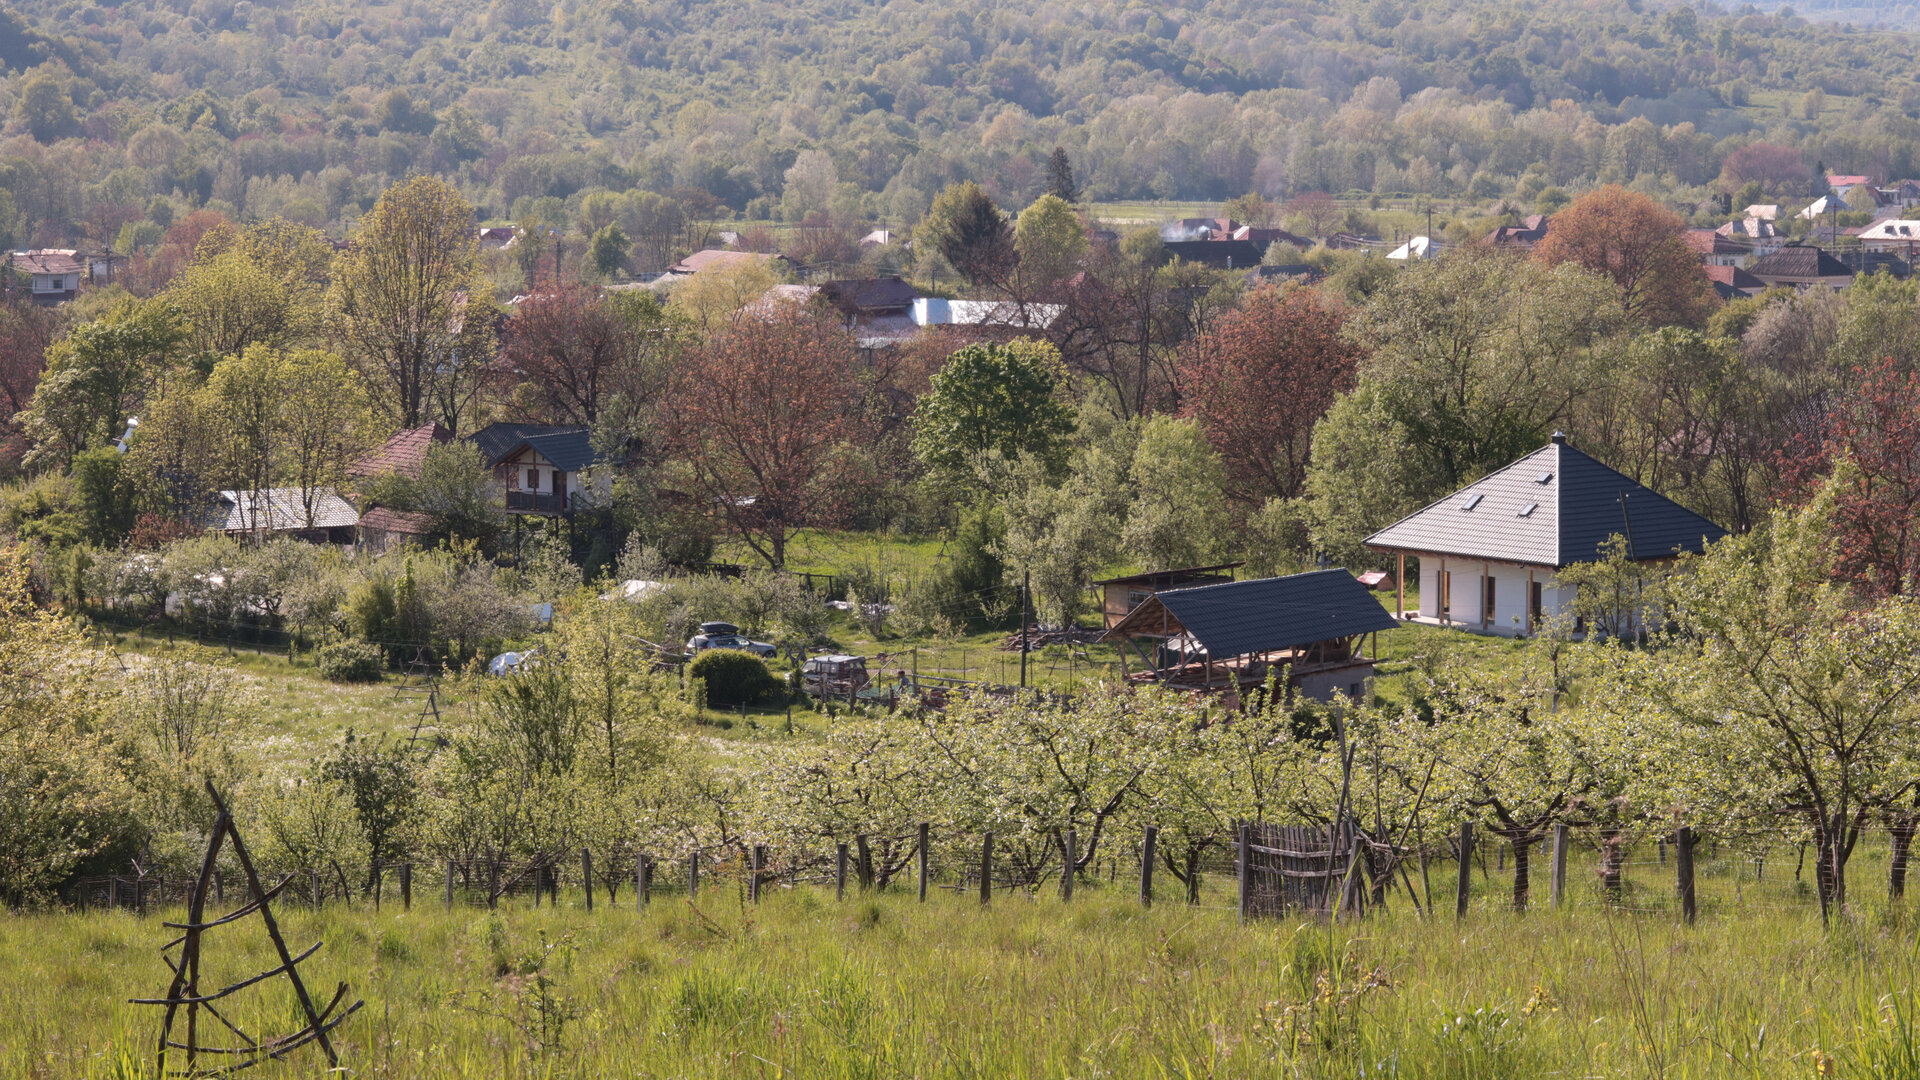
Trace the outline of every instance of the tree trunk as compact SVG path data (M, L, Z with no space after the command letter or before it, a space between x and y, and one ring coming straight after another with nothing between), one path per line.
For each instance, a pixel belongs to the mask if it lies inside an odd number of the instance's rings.
M1516 911L1524 912L1528 906L1530 887L1530 851L1533 841L1531 835L1512 838L1513 856L1513 906Z
M1603 896L1608 903L1617 905L1622 899L1623 894L1622 871L1622 838L1616 831L1608 830L1602 836L1600 869Z
M1893 818L1889 823L1892 845L1889 874L1889 893L1891 899L1897 900L1903 897L1909 856L1916 829L1920 827L1920 818L1912 815L1903 815Z

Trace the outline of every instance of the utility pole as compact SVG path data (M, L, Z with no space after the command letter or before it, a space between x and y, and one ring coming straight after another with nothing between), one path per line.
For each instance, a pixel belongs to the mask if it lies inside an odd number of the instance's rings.
M1028 631L1031 616L1030 591L1030 570L1023 571L1023 579L1021 601L1021 654L1020 685L1023 689L1027 687L1028 679L1028 652L1029 644Z
M1421 256L1423 261L1430 258L1433 249L1432 222L1433 210L1430 198L1426 209L1427 227L1426 233L1427 245Z

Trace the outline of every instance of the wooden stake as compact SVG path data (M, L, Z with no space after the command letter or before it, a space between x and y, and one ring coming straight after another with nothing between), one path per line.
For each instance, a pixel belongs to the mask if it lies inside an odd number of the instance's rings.
M1677 886L1684 921L1690 924L1694 922L1696 915L1696 902L1694 872L1694 834L1690 827L1683 826L1677 832L1676 845Z
M444 887L446 910L451 911L453 905L455 872L455 864L451 860L447 863Z
M1564 901L1569 834L1569 827L1564 824L1556 824L1553 830L1551 884L1551 904L1555 909L1563 905Z
M688 888L690 900L696 898L699 885L699 851L693 851L688 858Z
M651 869L649 856L642 851L636 855L636 910L643 912L649 903Z
M758 903L760 896L761 879L765 864L766 849L764 845L757 844L752 847L750 868L749 899L751 903Z
M843 842L836 845L835 867L836 901L844 901L845 895L848 866L848 845Z
M1459 867L1456 900L1456 918L1464 918L1468 912L1471 882L1471 856L1473 848L1473 827L1471 822L1462 822L1459 840Z
M1238 877L1238 906L1239 920L1243 925L1251 915L1252 881L1250 864L1251 848L1251 826L1241 825L1238 831L1237 871Z
M1063 902L1072 900L1077 857L1077 835L1075 830L1069 828L1065 835L1064 862L1061 881L1061 895Z
M403 863L400 869L401 873L400 883L403 905L403 911L410 911L411 903L411 889L412 863Z
M982 905L990 904L992 883L991 876L994 835L989 829L984 835L981 852L979 898Z
M592 863L590 849L583 847L581 851L581 857L583 880L585 892L585 908L587 912L591 913L593 909L593 882Z
M1145 907L1151 907L1153 900L1153 874L1158 830L1158 826L1147 826L1144 831L1141 868L1140 873L1140 902Z
M928 851L929 835L929 823L923 822L918 825L918 900L923 903L927 900L929 880L929 855Z

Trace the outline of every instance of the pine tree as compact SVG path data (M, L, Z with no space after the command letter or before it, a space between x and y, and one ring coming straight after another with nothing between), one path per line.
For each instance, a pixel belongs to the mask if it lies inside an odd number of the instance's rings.
M1055 146L1049 160L1049 193L1069 203L1077 202L1079 195L1070 160L1063 147Z

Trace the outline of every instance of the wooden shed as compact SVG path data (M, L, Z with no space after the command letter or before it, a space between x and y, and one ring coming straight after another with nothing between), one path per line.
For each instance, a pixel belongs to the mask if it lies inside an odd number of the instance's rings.
M1131 660L1144 664L1144 669L1126 676L1130 681L1238 696L1264 683L1273 668L1287 667L1289 685L1316 699L1361 695L1373 675L1378 633L1399 625L1368 588L1342 568L1286 576L1161 591L1151 595L1109 629L1102 639L1118 645L1124 670ZM1361 647L1370 634L1376 643L1372 656Z
M1143 602L1156 593L1171 589L1228 583L1234 580L1231 571L1244 565L1241 561L1219 565L1163 570L1096 581L1091 584L1100 595L1105 628L1110 630Z

